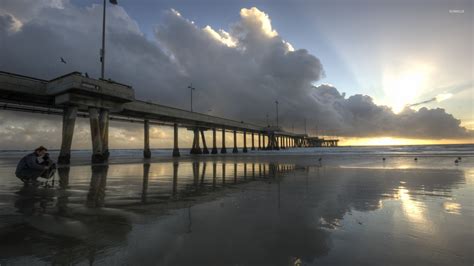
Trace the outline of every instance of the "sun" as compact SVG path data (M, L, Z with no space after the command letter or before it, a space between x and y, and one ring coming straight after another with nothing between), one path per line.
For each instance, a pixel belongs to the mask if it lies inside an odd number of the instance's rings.
M384 71L383 78L383 87L385 94L385 103L390 106L395 113L400 113L405 107L407 105L411 103L426 89L431 69L428 65L422 64L409 64L400 69L388 69Z

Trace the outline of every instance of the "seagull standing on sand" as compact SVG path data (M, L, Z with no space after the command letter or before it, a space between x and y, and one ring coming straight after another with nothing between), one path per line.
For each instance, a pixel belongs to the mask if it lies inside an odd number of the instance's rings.
M62 56L61 58L60 56L60 62L66 64L67 64L67 63Z

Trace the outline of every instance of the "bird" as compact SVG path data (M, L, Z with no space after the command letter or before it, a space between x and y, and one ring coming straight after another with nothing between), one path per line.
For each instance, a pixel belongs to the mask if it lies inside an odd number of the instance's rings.
M67 64L67 63L62 56L61 58L60 56L60 62L66 64Z
M387 158L383 157L382 160L385 161L386 159Z
M415 157L414 160L417 161L418 159L419 158Z
M321 162L322 160L322 158L319 158L318 161Z
M459 162L457 158L454 162L456 164L460 163Z
M88 78L89 78L89 76L87 72L85 72L85 77Z
M457 158L459 162L460 161L463 159L460 157Z

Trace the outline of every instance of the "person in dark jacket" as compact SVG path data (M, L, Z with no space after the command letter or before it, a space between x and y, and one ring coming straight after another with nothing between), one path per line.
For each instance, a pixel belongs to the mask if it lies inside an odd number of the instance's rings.
M37 178L40 177L49 178L51 173L50 169L53 169L55 165L53 161L50 159L46 148L40 145L34 152L27 155L22 158L19 162L17 166L15 174L20 179L26 183L31 182L35 183Z

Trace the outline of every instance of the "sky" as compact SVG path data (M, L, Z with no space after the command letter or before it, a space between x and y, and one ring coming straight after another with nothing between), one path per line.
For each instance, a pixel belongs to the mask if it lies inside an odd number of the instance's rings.
M308 134L340 137L345 144L390 144L473 143L474 137L473 1L428 0L402 1L387 0L375 1L348 0L322 1L289 0L281 1L142 1L118 0L119 5L107 5L107 50L106 76L134 87L137 98L180 108L189 108L189 93L186 87L191 83L196 87L194 109L199 112L262 124L266 123L267 113L271 124L275 121L274 100L280 101L280 123L289 131L303 132L305 119ZM74 71L86 72L93 77L99 77L100 65L98 58L101 32L102 0L46 0L36 1L0 0L0 70L49 79ZM0 137L7 140L0 149L21 149L41 143L56 147L60 144L49 136L60 136L59 118L0 111ZM110 133L111 146L119 148L141 147L143 131L135 125L113 123ZM90 148L87 121L79 121L73 144L74 148ZM160 127L152 130L152 146L171 147L170 128ZM186 146L190 138L189 132L180 132ZM67 59L66 65L59 62L60 56Z

